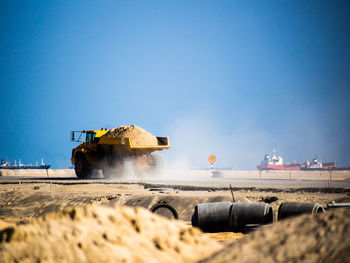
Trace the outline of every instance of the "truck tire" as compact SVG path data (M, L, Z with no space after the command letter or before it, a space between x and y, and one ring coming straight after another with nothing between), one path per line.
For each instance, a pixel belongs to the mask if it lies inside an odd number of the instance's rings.
M123 173L123 161L121 160L110 160L106 159L103 164L102 172L105 179L108 179L116 177L121 177Z
M162 157L160 155L156 154L152 154L151 156L150 154L150 165L152 170L155 171L162 169L164 167L164 163Z
M105 179L109 179L111 176L110 177L111 173L111 169L108 161L103 161L102 172L103 176Z
M161 156L154 154L150 155L143 155L137 156L132 158L134 173L139 177L153 173L160 171L163 166L163 162Z
M75 157L75 172L78 178L82 179L89 178L89 177L92 173L91 165L89 163L86 158L84 154L80 153L78 153Z

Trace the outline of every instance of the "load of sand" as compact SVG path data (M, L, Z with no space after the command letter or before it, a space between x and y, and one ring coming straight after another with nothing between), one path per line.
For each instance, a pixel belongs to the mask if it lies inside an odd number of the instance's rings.
M27 224L15 226L4 224L0 230L0 262L195 262L206 257L221 248L220 244L202 234L199 230L187 225L183 222L164 218L153 214L142 208L119 207L111 208L96 206L66 209L60 212L50 214L44 217L34 220Z
M110 130L104 135L102 136L117 138L122 138L120 139L128 138L130 139L132 144L135 145L139 146L148 145L158 145L158 141L157 138L150 133L143 129L135 125L132 125L128 126L120 126L116 128L114 128Z
M320 215L305 215L276 223L276 224L262 228L240 240L227 246L226 248L214 254L208 258L199 262L206 263L231 262L330 262L350 262L350 210L343 209L339 209L334 211L328 211Z

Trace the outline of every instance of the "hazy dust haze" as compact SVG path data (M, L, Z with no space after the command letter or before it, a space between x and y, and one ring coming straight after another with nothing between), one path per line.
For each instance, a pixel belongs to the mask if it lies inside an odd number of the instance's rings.
M166 167L177 169L207 169L211 166L208 161L208 156L213 153L217 158L213 168L222 169L247 170L256 169L256 165L260 163L263 158L265 153L271 153L274 148L280 156L281 155L286 163L294 161L301 163L311 159L317 155L320 160L324 162L329 161L336 161L344 166L348 161L346 156L341 156L341 148L345 145L329 135L331 128L312 120L312 116L305 113L304 115L300 116L297 122L293 122L282 129L276 130L259 129L254 127L253 122L243 120L234 124L230 123L223 123L212 118L196 117L187 117L177 120L169 127L167 135L170 139L171 149L160 153L164 159Z

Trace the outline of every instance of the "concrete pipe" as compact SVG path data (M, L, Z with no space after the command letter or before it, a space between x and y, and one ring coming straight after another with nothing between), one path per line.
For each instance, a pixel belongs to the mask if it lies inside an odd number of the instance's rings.
M212 203L204 203L196 205L194 213L192 217L192 226L199 227L202 231L207 232L223 232L232 231L229 223L230 219L230 209L233 203L229 202L216 202Z
M251 227L265 224L269 224L273 222L273 209L269 204L265 203L233 203L231 207L230 216L230 224L233 232L242 232L246 228L250 226Z
M317 203L297 202L284 202L279 206L278 213L278 220L280 220L291 217L303 214L314 214L321 213L325 211L323 207L319 204Z

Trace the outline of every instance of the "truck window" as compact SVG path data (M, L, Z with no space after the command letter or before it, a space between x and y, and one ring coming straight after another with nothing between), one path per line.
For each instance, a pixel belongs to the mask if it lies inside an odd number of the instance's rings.
M86 136L86 142L92 141L91 140L91 136L92 138L91 133L87 133Z

